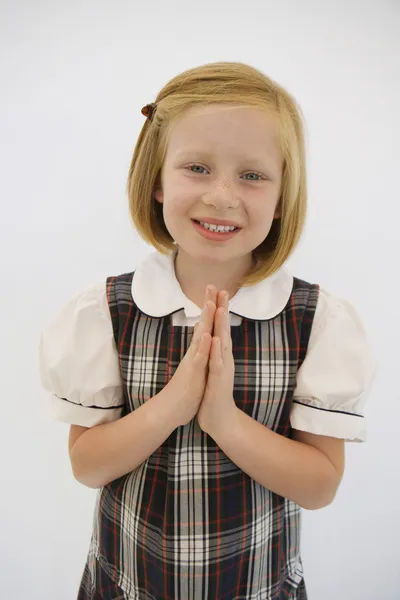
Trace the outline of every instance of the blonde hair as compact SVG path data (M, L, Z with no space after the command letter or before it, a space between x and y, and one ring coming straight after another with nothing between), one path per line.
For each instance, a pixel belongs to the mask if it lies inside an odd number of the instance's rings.
M147 118L137 140L130 166L127 187L130 215L139 235L164 255L177 248L163 221L162 205L154 199L154 187L159 184L162 166L166 155L169 129L175 119L181 117L190 107L214 103L256 107L263 110L276 119L281 150L284 159L279 204L282 215L273 221L270 231L265 239L253 252L255 263L251 269L238 284L245 286L254 284L273 274L283 265L298 243L305 225L307 196L305 158L305 149L302 112L295 99L282 87L258 70L246 64L234 62L217 62L190 69L176 76L163 87L155 100L156 110L151 120Z

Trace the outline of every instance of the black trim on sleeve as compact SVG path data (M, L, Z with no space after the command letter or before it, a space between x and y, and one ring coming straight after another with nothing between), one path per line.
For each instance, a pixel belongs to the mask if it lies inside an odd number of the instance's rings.
M120 405L113 406L107 407L102 407L93 405L91 406L87 406L80 403L76 403L69 400L65 398L61 397L56 394L54 394L56 397L60 399L73 404L76 406L81 406L87 408L99 409L104 410L109 410L114 409L121 408L125 406L124 404Z
M361 418L365 418L363 417L365 416L354 413L352 413L344 411L337 410L327 409L322 408L313 406L295 399L293 399L293 403L296 403L313 409L320 410L326 412L338 413Z

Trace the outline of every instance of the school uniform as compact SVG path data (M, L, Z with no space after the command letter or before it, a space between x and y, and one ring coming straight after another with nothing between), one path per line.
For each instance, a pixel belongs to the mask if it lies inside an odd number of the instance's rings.
M265 488L236 466L209 435L201 430L195 417L190 423L176 428L163 444L136 469L97 490L91 541L78 595L79 600L165 600L247 599L256 600L307 600L300 549L300 506ZM237 407L273 431L290 438L293 429L360 442L367 437L363 409L375 372L365 330L353 306L315 285L292 276L285 266L278 271L254 286L240 289L229 303L235 369L234 398ZM188 349L201 310L183 294L174 271L175 252L165 255L152 251L132 273L122 274L90 287L70 301L43 334L40 346L40 366L43 385L51 394L50 410L55 419L87 427L118 420L164 389Z

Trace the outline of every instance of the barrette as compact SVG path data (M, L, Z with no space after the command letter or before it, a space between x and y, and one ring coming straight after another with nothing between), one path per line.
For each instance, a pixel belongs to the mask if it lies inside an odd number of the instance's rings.
M146 105L141 109L141 113L145 116L151 121L153 120L153 117L157 107L155 103L151 103Z

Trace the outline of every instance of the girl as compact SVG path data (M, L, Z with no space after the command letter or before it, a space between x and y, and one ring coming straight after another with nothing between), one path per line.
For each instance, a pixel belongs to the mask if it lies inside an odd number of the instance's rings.
M189 70L171 80L142 112L147 118L136 144L127 181L131 215L139 234L156 248L132 272L112 277L89 288L71 301L42 335L40 350L41 375L44 387L51 392L51 409L54 417L70 424L69 452L74 477L85 486L98 489L91 541L78 595L79 600L162 600L306 599L306 590L299 547L300 507L312 510L332 503L344 472L344 442L365 440L363 410L374 369L363 324L350 304L311 283L292 276L284 264L297 245L304 226L307 200L304 139L301 111L289 93L258 70L240 63L216 63Z

